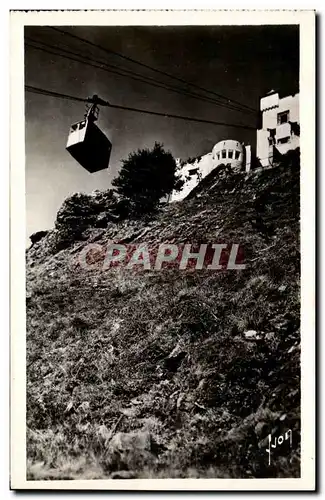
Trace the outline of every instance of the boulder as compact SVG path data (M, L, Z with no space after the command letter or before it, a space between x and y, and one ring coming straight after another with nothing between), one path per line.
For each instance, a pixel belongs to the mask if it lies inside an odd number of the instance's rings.
M260 340L261 338L261 337L256 330L248 330L244 332L244 337L245 335L246 340Z
M127 433L119 432L114 435L109 444L110 449L112 452L116 452L122 453L136 450L139 451L151 451L151 442L150 433L146 431L140 431L138 432L131 432Z
M150 433L147 431L137 431L133 432L119 432L114 435L108 445L106 465L110 470L135 470L151 464L155 461L155 457L152 451L152 442Z

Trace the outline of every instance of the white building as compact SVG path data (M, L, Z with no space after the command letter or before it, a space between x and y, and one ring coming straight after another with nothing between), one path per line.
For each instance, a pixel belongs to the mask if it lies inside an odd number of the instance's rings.
M260 109L262 113L262 129L257 130L257 146L256 151L258 159L263 167L272 166L274 154L276 154L276 150L281 154L285 154L287 151L295 149L299 146L300 127L299 124L299 94L289 96L280 98L278 93L271 91L268 95L262 98L260 102Z
M235 140L226 140L218 142L213 148L211 152L193 161L182 164L178 162L180 175L185 184L180 192L173 191L168 201L176 201L185 198L199 183L202 179L208 175L217 167L223 164L228 165L235 171L244 171L248 172L259 165L266 168L272 166L274 157L288 152L299 147L300 126L299 121L299 94L280 98L278 93L272 91L260 100L260 108L262 115L262 128L257 130L256 149L256 155L252 156L251 146Z
M225 140L219 142L213 147L212 152L202 156L192 162L181 165L179 161L178 161L181 177L184 182L182 190L178 192L174 191L170 197L170 201L177 201L185 198L199 183L202 179L208 175L217 167L223 164L228 165L235 171L244 170L249 171L251 164L251 146L245 146L241 143L235 140Z
M239 142L235 140L225 140L217 143L212 150L213 168L223 164L230 165L234 171L242 171L245 165L246 172L250 170L251 164L251 146L249 145L245 146L244 144Z

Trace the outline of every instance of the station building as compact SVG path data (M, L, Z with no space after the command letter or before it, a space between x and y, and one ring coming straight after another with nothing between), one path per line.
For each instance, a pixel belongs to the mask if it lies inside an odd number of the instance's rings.
M253 151L251 145L243 143L235 139L228 139L217 142L211 152L190 161L184 162L177 160L180 174L184 184L182 190L178 192L174 191L169 198L169 201L177 201L185 198L199 183L205 177L220 165L229 165L235 173L241 171L248 173L251 169L272 167L275 159L286 153L299 147L300 130L299 117L299 94L292 95L280 98L279 93L273 90L260 100L261 128L256 131L256 155Z

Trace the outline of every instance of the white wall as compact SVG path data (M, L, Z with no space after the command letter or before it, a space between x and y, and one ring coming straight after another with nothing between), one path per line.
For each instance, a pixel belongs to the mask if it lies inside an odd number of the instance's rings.
M199 161L197 160L192 164L189 163L180 168L181 178L185 181L182 189L180 192L174 191L171 196L170 201L178 201L183 199L197 186L199 182L213 170L212 153L209 153L201 157ZM190 171L197 168L199 173L190 175Z
M289 111L289 116L288 121L299 123L299 94L295 94L294 96L288 96L283 98L279 98L278 94L272 94L261 99L262 123L262 129L257 131L257 156L260 160L263 166L268 166L272 159L273 147L269 145L269 141L270 133L268 129L275 129L275 146L281 154L285 154L289 150L299 147L299 137L291 134L291 128L290 123L278 124L278 114L282 112ZM289 136L289 141L285 143L281 144L281 139L285 138Z
M233 169L237 170L241 168L245 157L243 145L239 142L234 140L225 140L216 144L211 152L203 156L192 164L186 164L180 168L181 177L185 182L183 187L180 192L173 191L170 198L170 201L178 201L184 199L199 183L202 179L208 175L218 166L222 164L230 164ZM222 151L226 150L226 158L222 158ZM235 157L235 151L239 151L239 156L237 160ZM229 151L233 151L232 158L229 158ZM191 175L191 171L197 168L197 172ZM249 165L251 161L250 154L249 155ZM250 153L250 147L248 147L248 153Z

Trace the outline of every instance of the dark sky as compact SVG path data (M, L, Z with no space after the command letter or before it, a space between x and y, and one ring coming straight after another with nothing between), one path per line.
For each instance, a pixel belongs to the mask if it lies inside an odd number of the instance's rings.
M67 27L63 28L91 41L243 103L258 110L259 98L272 89L278 89L283 96L299 90L299 26L236 26L122 27ZM119 169L121 159L126 158L130 152L143 147L152 147L155 141L161 142L176 157L186 158L206 153L220 140L230 138L255 144L255 132L235 128L188 122L105 108L101 109L98 124L110 139L113 145L110 169L90 175L66 152L65 147L70 124L83 119L84 104L26 92L26 170L27 234L53 226L57 211L66 197L78 191L89 192L95 189L107 189ZM115 104L233 123L256 124L253 116L228 110L215 105L138 82L50 54L25 47L25 84L85 98L96 93L104 99ZM132 70L176 86L181 84L126 61L63 35L47 27L25 27L25 37L66 48L75 52Z

